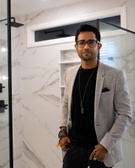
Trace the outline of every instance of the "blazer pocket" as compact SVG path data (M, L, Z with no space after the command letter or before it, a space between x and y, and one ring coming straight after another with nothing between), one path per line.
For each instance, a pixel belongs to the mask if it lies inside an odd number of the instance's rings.
M106 87L102 89L102 93L105 92L109 92L111 90Z

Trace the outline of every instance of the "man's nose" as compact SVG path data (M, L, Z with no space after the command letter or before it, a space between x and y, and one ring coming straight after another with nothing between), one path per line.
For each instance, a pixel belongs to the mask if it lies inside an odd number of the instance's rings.
M85 48L89 48L89 46L87 42L86 43L84 47Z

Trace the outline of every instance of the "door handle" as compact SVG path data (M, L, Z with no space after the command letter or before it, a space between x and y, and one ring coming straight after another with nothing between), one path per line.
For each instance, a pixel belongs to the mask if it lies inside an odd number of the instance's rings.
M0 113L3 113L5 110L5 108L6 110L8 105L4 103L6 102L4 100L0 100Z
M2 83L0 83L0 93L2 93L2 88L5 88L5 86L2 86Z

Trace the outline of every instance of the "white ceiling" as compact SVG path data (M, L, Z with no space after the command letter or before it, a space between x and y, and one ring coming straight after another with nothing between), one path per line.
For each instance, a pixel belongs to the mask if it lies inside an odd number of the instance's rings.
M12 16L18 16L25 15L36 12L45 10L49 9L63 6L76 3L77 2L82 1L84 0L11 0L11 12ZM6 0L1 0L4 1Z

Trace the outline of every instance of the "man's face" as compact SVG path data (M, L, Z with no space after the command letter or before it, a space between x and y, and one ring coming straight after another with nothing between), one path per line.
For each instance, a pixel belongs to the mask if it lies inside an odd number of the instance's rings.
M75 47L79 57L80 57L82 61L91 61L95 59L97 59L98 54L101 47L101 43L97 42L97 40L94 33L92 32L82 32L78 35L77 44L75 44ZM89 42L85 44L84 44L85 42Z

